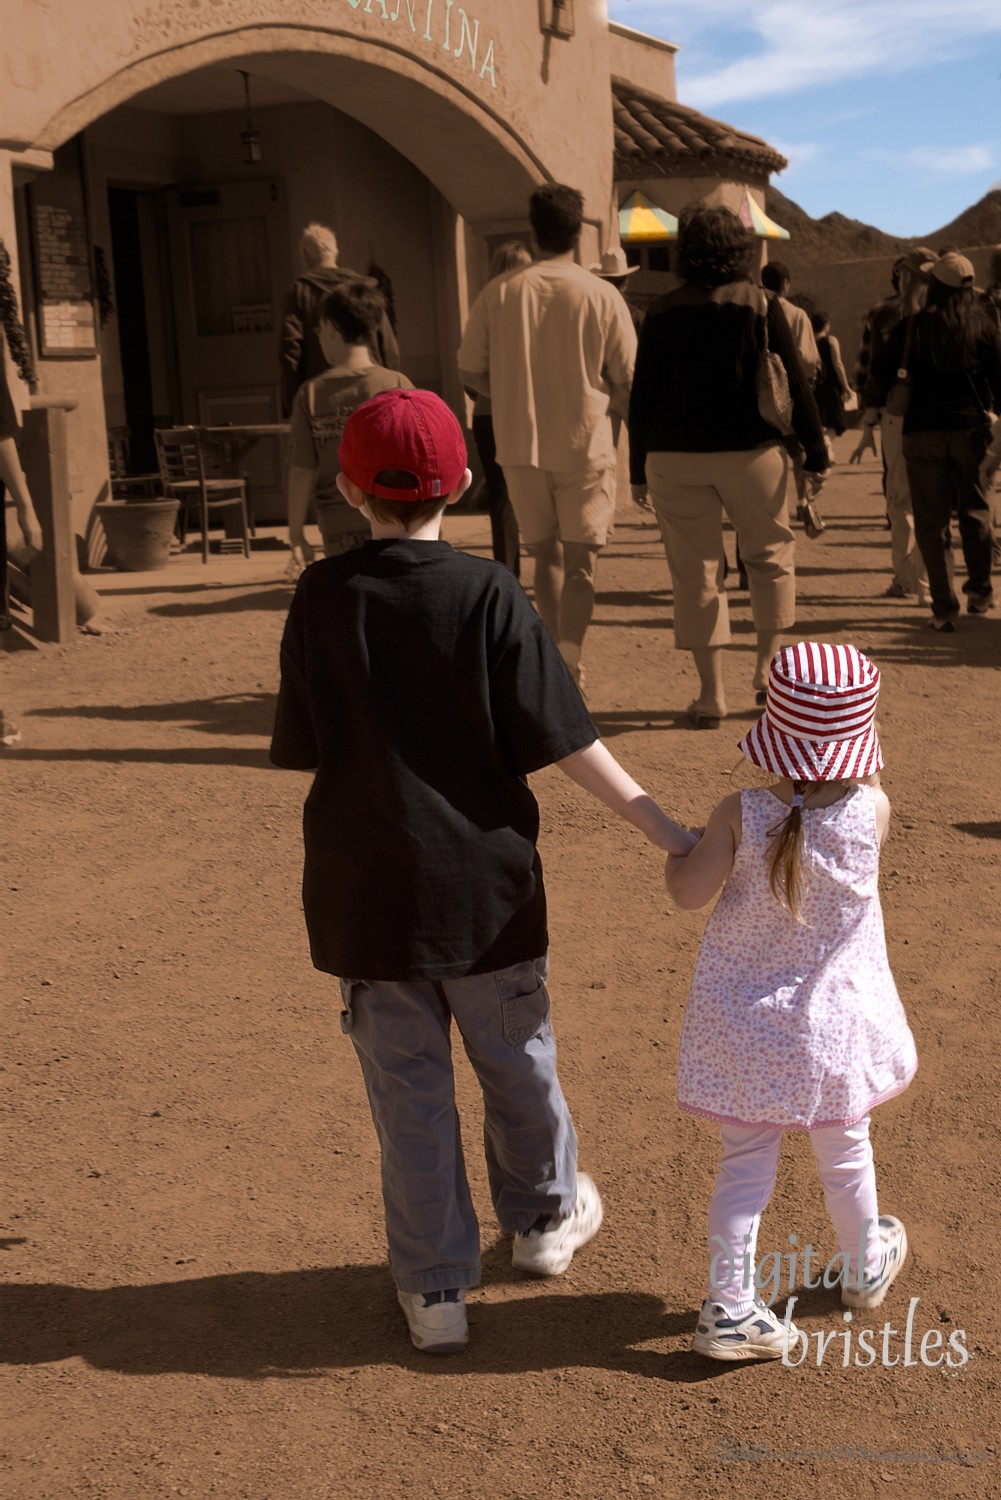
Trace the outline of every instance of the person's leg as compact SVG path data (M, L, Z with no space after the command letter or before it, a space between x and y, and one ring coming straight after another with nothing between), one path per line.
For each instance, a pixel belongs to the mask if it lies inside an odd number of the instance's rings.
M866 1117L852 1126L820 1129L809 1132L822 1182L829 1214L838 1239L838 1250L847 1269L849 1282L857 1282L859 1271L859 1253L861 1249L864 1272L873 1277L879 1271L882 1258L875 1176L869 1131L870 1117Z
M885 487L886 509L891 531L890 545L893 576L889 591L895 596L917 594L920 599L926 595L928 587L926 572L915 534L915 526L906 461L903 452L903 417L884 410L880 422L885 471Z
M990 428L986 426L969 430L949 432L947 436L950 457L955 475L955 493L961 543L968 576L963 592L969 596L971 612L988 608L993 599L992 570L992 525L989 499L979 479L979 469L990 442Z
M556 1072L556 1045L550 1022L550 1002L544 978L544 958L498 971L443 982L448 1002L484 1096L484 1144L492 1199L500 1226L506 1233L524 1233L541 1217L567 1217L574 1209L576 1197L577 1137Z
M691 651L700 677L700 695L692 707L697 713L709 716L725 715L721 648L729 642L730 634L724 578L721 499L707 478L710 454L649 453L645 471L652 501L659 524L672 580L675 647Z
M472 427L473 435L484 476L485 489L490 519L493 557L519 577L520 561L520 542L517 523L510 501L503 471L496 460L496 444L491 415L486 412L473 416Z
M560 610L559 641L582 649L585 634L593 615L595 592L595 576L599 547L577 542L563 541L563 589Z
M721 1126L722 1156L708 1213L709 1256L710 1272L707 1299L724 1307L729 1315L739 1318L753 1310L755 1296L754 1274L756 1243L760 1219L774 1188L783 1131L770 1126L749 1127L726 1124Z
M539 469L526 466L504 466L503 472L511 502L524 545L534 564L533 589L535 606L554 640L559 641L561 599L563 590L563 555L553 487L550 476Z
M788 523L786 499L788 459L779 445L770 448L712 456L710 475L726 512L738 533L742 561L747 574L751 609L757 635L757 649L753 683L755 690L765 690L770 661L780 646L783 634L795 624L795 537Z
M954 482L947 451L947 441L944 433L934 431L909 434L903 441L917 542L926 568L933 616L936 621L950 622L959 610L959 601L954 591L951 568L951 517L954 501Z
M555 473L551 476L563 554L563 589L561 602L559 643L561 652L579 681L581 654L585 635L593 614L595 593L595 573L598 555L607 539L615 508L615 469L613 465L578 471Z
M455 1097L450 1042L450 1014L441 984L434 983L342 980L342 1027L349 1034L358 1054L381 1150L381 1172L391 1273L400 1292L424 1293L475 1286L480 1277L479 1231L467 1183Z

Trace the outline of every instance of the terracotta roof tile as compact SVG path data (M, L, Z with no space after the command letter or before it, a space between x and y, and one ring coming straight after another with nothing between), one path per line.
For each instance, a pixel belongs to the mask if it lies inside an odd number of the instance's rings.
M726 161L763 173L780 171L788 164L785 158L761 139L703 115L687 106L663 98L616 76L612 80L615 169L618 179L659 175L671 176L697 168L712 171Z

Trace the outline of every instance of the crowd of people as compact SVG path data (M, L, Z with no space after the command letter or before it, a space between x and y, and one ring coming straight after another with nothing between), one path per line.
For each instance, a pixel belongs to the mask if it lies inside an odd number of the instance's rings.
M729 640L723 520L736 530L738 583L748 591L758 647L749 688L763 705L769 661L795 620L795 520L812 539L826 530L818 498L851 412L865 406L861 436L850 462L876 451L874 430L879 425L892 576L886 594L928 605L937 630L954 630L959 604L952 582L951 518L958 517L969 613L992 607L991 558L998 559L988 496L1001 448L992 442L993 414L1001 408L1001 250L987 291L976 288L972 264L956 251L919 248L900 257L893 268L893 294L869 310L852 384L827 312L793 291L789 268L774 259L759 269L757 242L730 210L695 202L680 216L675 264L680 283L642 312L627 292L633 268L617 246L588 269L577 262L584 203L573 187L551 184L534 192L529 207L533 252L518 240L495 248L487 282L472 305L457 357L460 377L473 403L471 426L481 466L495 558L520 577L522 552L532 558L534 603L578 686L585 691L584 643L593 612L598 561L614 522L619 434L627 426L632 497L656 515L672 580L675 646L692 653L700 690L685 712L693 729L717 729L727 714L722 653ZM336 239L324 226L310 225L303 237L304 272L291 291L281 356L292 416L289 517L294 577L313 555L302 531L311 494L326 555L363 542L365 533L336 494L337 442L350 412L377 389L408 385L377 283L336 267Z
M696 203L680 215L676 286L636 319L624 296L629 270L620 251L587 270L577 262L584 202L572 187L546 185L530 199L534 255L511 243L498 249L457 352L489 495L495 562L464 555L441 542L441 519L472 483L461 426L442 400L373 363L379 299L371 289L331 292L321 306L321 342L334 364L294 397L298 546L308 478L338 433L324 491L350 520L322 527L327 561L301 572L284 633L272 761L316 775L306 803L304 905L314 965L339 979L343 1026L357 1052L380 1144L390 1268L414 1346L430 1355L461 1352L469 1340L466 1294L480 1279L479 1228L469 1192L455 1102L450 1036L454 1022L482 1089L489 1193L518 1271L557 1277L603 1224L600 1191L578 1167L577 1134L558 1078L549 1003L545 898L529 774L551 764L666 851L666 889L682 909L717 903L705 930L686 1008L678 1067L678 1106L720 1125L722 1157L708 1212L709 1274L692 1348L714 1360L786 1359L805 1335L761 1297L755 1247L785 1131L808 1131L839 1248L823 1277L850 1310L880 1307L908 1258L905 1224L879 1209L869 1127L872 1108L908 1088L917 1066L915 1045L889 968L878 896L878 855L890 821L876 721L879 669L851 644L782 643L795 626L795 555L786 491L791 469L798 515L812 537L824 528L817 500L856 396L825 312L792 301L788 270L775 262L756 279L757 245L732 212ZM946 555L952 514L958 513L971 613L990 605L988 478L1000 459L988 413L1001 410L1001 341L995 308L961 254L920 252L897 263L894 298L869 314L863 348L861 453L882 421L895 585L928 595L937 628L959 611ZM751 685L762 711L739 747L772 781L729 796L693 831L672 820L603 747L580 690L598 561L615 515L616 424L628 427L632 492L658 519L673 583L675 646L692 654L701 687L687 714L693 728L718 728L726 713L721 653L728 640L723 517L734 524L758 642ZM534 562L534 610L518 580L515 529Z

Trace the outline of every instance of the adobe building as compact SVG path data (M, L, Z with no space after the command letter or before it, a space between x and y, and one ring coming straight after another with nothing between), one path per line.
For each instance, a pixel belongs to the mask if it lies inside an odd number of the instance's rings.
M8 1L5 10L5 81L0 96L0 236L15 262L15 280L44 395L76 401L67 423L73 527L86 538L95 504L108 496L108 430L130 428L133 469L155 468L151 433L156 425L272 422L280 418L277 348L282 299L297 266L298 235L310 220L332 226L340 243L340 264L365 273L377 267L391 283L402 366L415 383L434 389L465 415L454 357L470 301L483 282L492 247L505 237L527 234L526 203L532 188L548 179L575 184L585 195L587 220L579 257L587 265L617 239L617 206L637 184L674 213L691 197L752 190L762 203L768 172L785 164L771 149L676 104L673 46L609 23L602 0L184 0ZM258 520L284 517L281 443L269 437L245 457Z

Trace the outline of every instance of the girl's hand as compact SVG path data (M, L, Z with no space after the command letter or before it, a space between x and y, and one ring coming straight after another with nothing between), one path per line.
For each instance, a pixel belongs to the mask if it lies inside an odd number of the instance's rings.
M692 852L685 858L668 858L665 871L667 889L675 904L682 909L697 909L707 904L721 887L729 874L740 837L740 792L730 795L714 810L701 837L694 842ZM689 837L695 841L695 834L690 832Z

